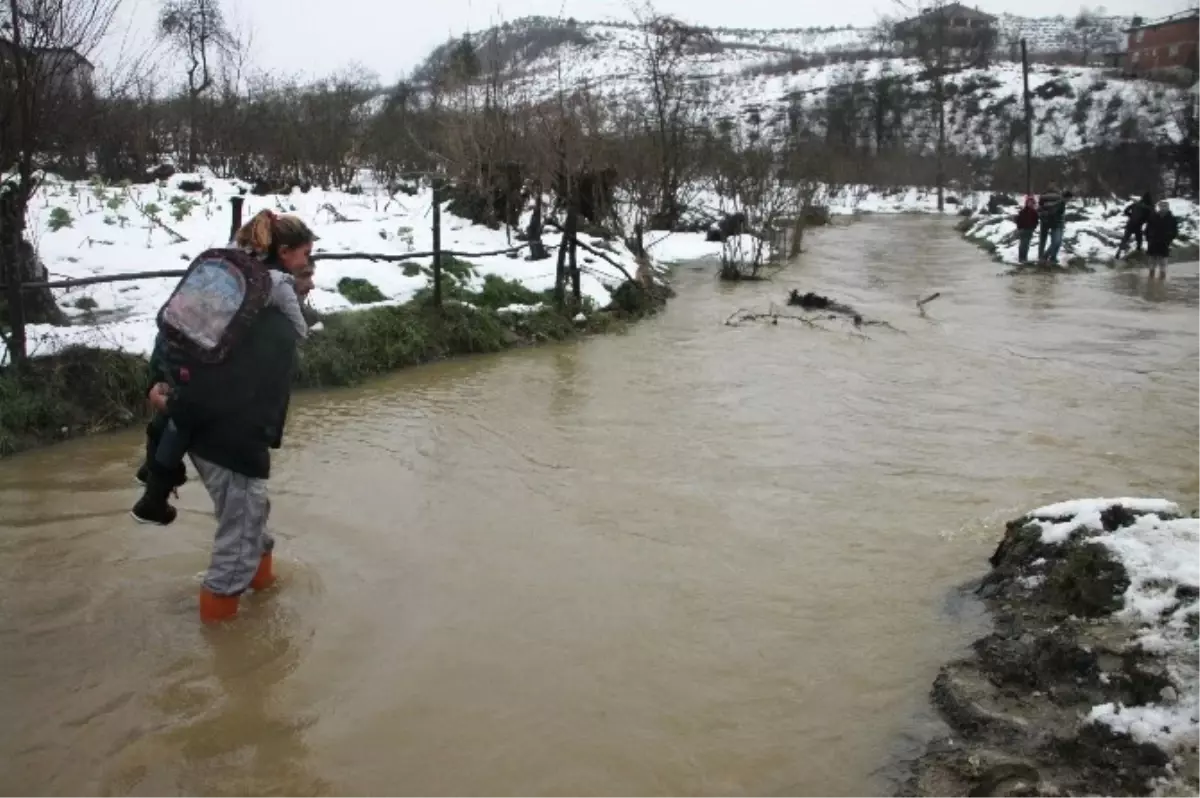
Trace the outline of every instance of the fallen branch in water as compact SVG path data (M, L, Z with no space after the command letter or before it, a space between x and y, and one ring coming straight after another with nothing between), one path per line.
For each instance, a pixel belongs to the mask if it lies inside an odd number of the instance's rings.
M740 308L724 321L726 326L735 326L742 321L756 321L768 318L772 323L777 325L779 319L798 321L812 328L830 332L828 328L822 327L809 318L803 316L791 314L780 314L773 305L767 313L756 313L744 308Z
M801 296L796 288L789 292L787 303L790 306L797 306L809 310L828 310L861 320L861 315L852 307L809 291Z
M904 332L885 321L865 319L855 308L827 297L808 292L802 295L796 289L792 289L789 293L787 304L809 310L826 310L830 311L829 315L814 317L824 319L850 319L856 328L864 326L876 326L885 327L898 332Z
M933 301L941 296L940 292L936 292L922 299L918 300L916 304L919 310L923 313L924 311L924 306L928 303Z
M833 331L815 322L825 320L848 320L853 323L855 330L849 334L867 340L871 340L867 335L857 331L864 327L871 326L884 327L903 334L908 334L885 321L865 320L859 315L852 316L842 313L832 313L810 316L782 313L772 304L766 313L761 313L742 308L737 309L723 322L727 326L738 326L741 322L766 320L773 325L778 325L780 319L799 322L809 327L827 332Z

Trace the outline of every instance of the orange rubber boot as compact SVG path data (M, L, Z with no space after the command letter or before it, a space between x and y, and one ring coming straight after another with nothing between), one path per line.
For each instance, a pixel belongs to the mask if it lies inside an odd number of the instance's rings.
M275 581L275 577L273 573L273 552L269 551L262 555L261 559L254 576L250 583L250 587L256 591L261 591L271 586Z
M212 624L233 619L237 613L239 605L239 596L223 596L215 594L203 587L200 594L200 617L202 622L206 624Z

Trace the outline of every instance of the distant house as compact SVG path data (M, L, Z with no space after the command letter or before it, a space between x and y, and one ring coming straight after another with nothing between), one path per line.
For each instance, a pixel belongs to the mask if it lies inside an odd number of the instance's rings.
M1143 23L1135 18L1135 23L1128 31L1127 55L1124 64L1132 73L1139 74L1172 70L1197 70L1198 43L1200 43L1200 10L1193 9L1157 20Z
M33 64L50 92L57 95L77 97L90 93L93 88L94 65L72 48L39 48L28 50L34 57ZM0 37L0 75L11 75L10 67L14 61L16 49L13 43L7 39Z
M892 30L901 47L903 54L909 56L927 56L931 48L943 45L947 48L946 56L949 61L974 65L986 65L997 38L996 17L958 2L952 2L941 6L934 6L913 17L897 23Z

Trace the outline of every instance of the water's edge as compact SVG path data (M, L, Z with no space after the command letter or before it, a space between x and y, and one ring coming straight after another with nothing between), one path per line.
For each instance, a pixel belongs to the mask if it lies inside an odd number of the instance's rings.
M1041 544L1041 527L1022 517L1011 522L992 559L993 568L972 586L992 622L992 630L974 641L966 654L940 667L929 697L944 732L926 740L921 754L909 761L895 793L900 796L1105 795L1150 793L1167 788L1167 794L1190 795L1200 791L1194 745L1188 752L1170 752L1086 719L1093 707L1108 703L1130 706L1177 700L1165 657L1132 644L1137 632L1115 613L1128 582L1120 565L1111 560L1099 572L1091 559L1097 548L1087 544L1088 536L1080 531L1061 547ZM1105 527L1133 524L1137 515L1128 513ZM1090 582L1087 589L1076 588L1080 577Z
M112 350L78 347L31 361L33 389L17 382L12 390L0 392L0 420L4 419L3 402L41 403L62 409L61 416L45 420L38 429L10 434L0 423L0 460L30 450L89 436L122 431L146 421L144 392L148 362L145 357ZM507 323L504 336L495 341L496 348L486 351L455 351L456 339L450 338L449 351L371 372L363 376L334 384L297 384L292 393L335 387L349 387L404 370L455 360L475 358L552 343L560 343L605 334L622 334L630 325L658 314L673 294L668 283L657 283L649 294L651 301L638 313L617 315L609 311L598 312L579 324L564 316L548 330L525 324L520 314L495 314ZM58 373L69 372L73 378L51 397L38 397L38 383L58 386ZM368 309L331 314L360 317L377 311ZM312 333L308 345L321 344L322 331ZM0 380L19 380L0 371ZM377 312L392 312L387 306Z

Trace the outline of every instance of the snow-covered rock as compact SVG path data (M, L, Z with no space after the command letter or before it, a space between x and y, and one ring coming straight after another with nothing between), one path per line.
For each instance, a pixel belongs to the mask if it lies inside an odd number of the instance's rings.
M910 794L1152 794L1196 794L1195 750L1200 739L1200 690L1198 684L1200 593L1200 518L1183 516L1175 503L1162 499L1114 498L1073 500L1040 507L1009 523L978 591L994 615L994 632L975 642L968 655L943 667L934 684L933 701L954 731L952 738L937 742L915 763Z

